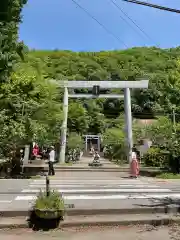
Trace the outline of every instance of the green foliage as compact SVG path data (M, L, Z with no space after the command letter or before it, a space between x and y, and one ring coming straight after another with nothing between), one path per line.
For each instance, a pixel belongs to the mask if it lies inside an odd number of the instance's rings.
M55 211L64 210L64 200L60 194L59 192L53 191L51 190L48 197L46 194L46 192L40 192L35 202L35 204L34 208L38 210L51 210Z
M123 80L135 80L142 77L150 79L149 88L145 90L136 90L132 91L132 109L134 117L150 118L156 115L156 113L164 115L168 114L172 114L172 107L176 108L177 120L180 115L180 110L178 106L179 100L176 100L179 89L179 62L178 53L180 53L180 48L166 50L154 48L134 48L122 51L111 51L95 53L63 51L32 51L28 53L29 59L38 59L44 70L47 79L50 78L61 80L108 80L112 81ZM81 134L89 133L96 134L103 133L106 128L113 128L118 125L119 117L124 111L124 101L116 99L80 99L78 100L70 100L68 126L70 132L75 131ZM121 89L111 90L103 89L101 93L114 92L119 94L123 93ZM144 134L145 138L152 130L138 131L134 129L135 132L142 136ZM78 93L88 92L87 89L73 90ZM158 141L158 138L152 141ZM161 131L157 129L156 132Z
M155 177L162 179L180 179L180 174L166 173L162 173L160 174L159 174Z
M79 80L110 80L115 81L120 80L134 80L142 77L150 79L149 90L137 90L132 92L132 107L134 115L138 117L150 117L159 113L172 114L172 105L176 106L177 113L180 114L178 104L179 100L176 96L178 94L179 70L179 61L178 56L180 52L180 48L166 50L154 48L134 48L122 51L112 51L92 53L86 52L81 52L77 53L69 51L35 51L28 53L31 55L41 59L42 62L45 63L47 72L47 77L62 80L60 79ZM123 101L115 99L111 100L108 99L101 101L99 113L104 114L106 118L116 118L120 113L124 111ZM117 90L116 93L121 93L121 90ZM86 90L81 90L81 92L88 91ZM98 102L96 99L92 102Z
M146 166L162 167L165 168L176 173L179 172L179 166L180 148L179 127L178 123L176 127L177 130L175 134L174 129L174 127L171 120L169 118L163 117L159 117L150 124L144 126L136 125L135 132L135 136L137 140L145 138L151 140L153 145L151 146L154 146L150 148L147 153L143 155L143 160Z
M173 133L173 127L172 123L170 119L166 117L159 117L151 121L151 123L145 124L139 123L139 122L135 120L133 124L133 130L134 142L139 143L139 141L144 139L148 139L152 141L153 145L160 145L164 143L165 142L170 140Z
M0 21L0 79L1 83L5 82L9 79L11 72L12 72L14 63L18 60L18 55L19 53L22 57L23 45L22 43L18 44L17 42L18 36L18 24L19 24L21 20L21 16L20 16L23 5L26 4L27 0L1 0Z
M0 102L0 107L1 111L0 118L0 124L1 130L0 137L1 149L4 150L5 148L6 155L9 154L8 147L16 148L20 145L28 144L29 142L36 141L40 143L57 142L57 139L59 139L59 134L58 130L60 129L62 117L61 104L56 100L58 92L54 86L41 77L40 78L38 72L35 68L24 63L16 66L16 71L12 75L10 80L0 86L3 89L4 97Z
M69 134L67 142L67 146L69 150L71 149L82 148L83 146L83 140L81 136L74 132L73 132Z
M150 138L154 144L160 144L164 142L169 140L171 137L173 133L173 127L172 123L169 118L165 117L159 117L155 122L150 125L149 126L147 129L148 134L148 138Z
M107 129L103 135L103 144L105 148L105 155L111 159L119 159L119 160L123 159L125 151L124 138L124 134L122 130L115 128L110 128L112 129Z
M149 149L147 153L143 156L143 162L146 166L157 167L166 167L165 163L167 162L167 157L161 149L157 147L153 147Z
M88 129L89 123L89 118L87 112L87 111L82 105L80 102L72 102L69 104L68 115L68 128L70 132L76 132L80 134L84 133L85 135Z

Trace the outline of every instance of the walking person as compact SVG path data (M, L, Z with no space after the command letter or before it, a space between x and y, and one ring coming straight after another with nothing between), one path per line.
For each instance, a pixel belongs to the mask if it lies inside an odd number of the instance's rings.
M54 165L55 159L55 153L54 146L52 146L50 147L49 158L49 171L48 175L55 175Z
M139 163L137 157L136 149L134 146L132 149L132 154L130 166L130 176L133 178L137 178L139 174Z

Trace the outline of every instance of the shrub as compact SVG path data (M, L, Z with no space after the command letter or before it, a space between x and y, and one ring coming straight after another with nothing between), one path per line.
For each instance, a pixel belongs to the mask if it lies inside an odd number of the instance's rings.
M166 167L167 163L168 156L166 155L164 151L157 147L153 147L151 148L150 148L146 154L144 154L142 161L143 159L143 161L146 166L159 167Z
M124 134L123 131L117 128L111 128L106 130L103 136L103 144L105 148L105 156L111 159L111 160L116 159L118 159L119 160L124 158L125 152L124 138Z
M60 221L64 219L64 201L61 195L57 192L53 191L49 191L49 195L47 197L47 192L43 192L41 190L35 202L35 204L33 210L31 213L29 220L29 226L33 228L35 230L41 230L39 229L47 230L57 228L59 225Z
M60 193L55 191L51 191L49 192L49 196L47 196L46 192L44 192L40 191L40 193L37 198L35 204L34 208L40 210L51 210L55 211L64 210L64 200Z
M156 176L157 178L166 179L180 179L180 175L179 174L167 173L162 173Z
M70 150L78 148L82 149L83 145L83 140L81 136L74 132L73 132L69 134L67 141L67 146L68 150Z

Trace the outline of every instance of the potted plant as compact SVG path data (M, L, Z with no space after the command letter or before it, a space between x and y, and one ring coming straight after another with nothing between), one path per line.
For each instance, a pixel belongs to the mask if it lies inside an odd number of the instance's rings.
M31 227L33 227L33 229L49 229L56 228L59 224L62 219L63 221L64 213L64 200L62 196L59 192L49 190L48 192L49 193L40 191L39 195L38 195L34 205L33 211L32 211L30 220L31 224Z

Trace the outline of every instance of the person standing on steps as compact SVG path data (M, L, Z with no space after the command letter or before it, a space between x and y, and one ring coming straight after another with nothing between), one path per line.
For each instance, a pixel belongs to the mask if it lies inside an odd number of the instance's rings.
M49 171L48 175L55 175L54 165L55 159L55 153L54 146L52 146L50 147L49 158Z

